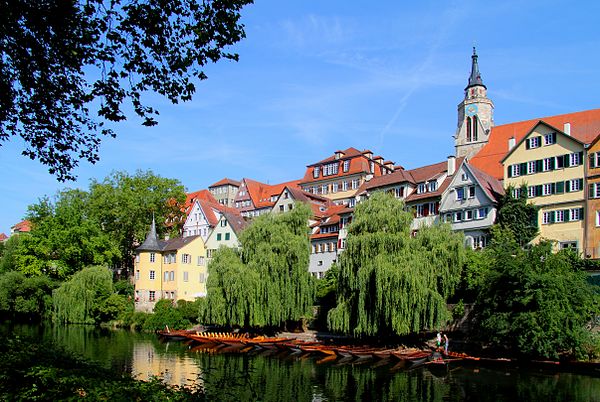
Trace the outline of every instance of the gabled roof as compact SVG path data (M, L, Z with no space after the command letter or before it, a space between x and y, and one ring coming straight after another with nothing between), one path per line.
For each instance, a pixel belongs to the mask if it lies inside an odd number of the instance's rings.
M420 183L438 178L443 174L446 174L448 169L448 161L444 161L436 164L426 166L408 171L413 177L415 179L415 183ZM434 197L438 197L442 195L448 187L454 177L455 174L451 176L447 176L437 188L435 191L417 194L416 191L407 196L405 200L407 203L426 199ZM456 167L458 167L464 162L464 157L460 157L455 160Z
M240 185L240 182L232 179L226 178L224 178L209 186L209 188L212 188L227 185L231 185L237 187L241 186Z
M411 175L407 173L404 169L397 169L392 173L372 178L371 180L364 182L358 190L356 194L361 194L365 191L386 186L393 185L406 182L414 184L414 180Z
M259 182L248 178L244 178L246 189L255 208L258 209L272 206L274 203L271 198L280 194L285 187L298 188L298 180L297 180L271 185Z
M175 238L160 242L162 246L161 251L174 251L182 248L198 238L202 236L198 235L195 235L193 236L181 237Z
M193 206L195 200L202 200L217 204L219 203L210 192L209 190L205 189L186 194L186 200L184 205L186 216L190 213Z
M242 216L238 213L224 212L222 219L227 219L229 225L232 229L236 235L239 235L241 231L245 229L248 225L248 222L244 220Z
M28 220L24 220L20 222L11 227L11 232L15 233L24 232L30 232L31 230L31 222Z
M489 141L475 156L470 159L470 164L476 167L499 180L503 180L503 168L501 162L508 152L508 142L509 138L514 137L517 143L521 141L540 120L554 127L563 128L565 123L570 123L570 135L581 142L587 144L591 143L600 133L600 108L591 110L559 115L517 122L493 127L489 137Z
M331 156L320 161L306 166L308 167L315 166L328 163L330 162L334 162L338 160L343 160L353 158L362 155L364 153L355 148L351 147L345 150L341 151L336 151L333 156ZM342 153L343 155L337 160L335 154Z
M314 217L319 218L325 216L326 211L329 206L332 205L331 200L322 196L307 192L295 187L285 186L279 195L278 200L282 197L283 193L287 190L295 201L303 202L309 205L312 211Z
M491 201L496 202L505 192L501 182L495 178L487 174L474 166L470 165L466 160L464 164L473 175L486 195Z
M503 163L528 137L531 133L535 131L537 127L543 125L556 132L569 138L575 142L583 146L585 144L575 138L568 135L561 130L541 120L539 120L521 139L514 147L508 151L506 155L502 158L500 162Z

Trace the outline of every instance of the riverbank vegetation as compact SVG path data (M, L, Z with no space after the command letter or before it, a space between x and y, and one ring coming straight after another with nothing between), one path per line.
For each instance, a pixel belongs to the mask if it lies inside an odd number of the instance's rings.
M600 317L600 292L584 271L595 264L570 251L552 252L552 242L542 241L532 246L534 211L523 197L514 200L509 193L501 203L499 224L492 229L490 246L477 252L464 247L462 235L451 231L448 224L412 229L413 217L402 202L385 193L376 193L356 207L354 218L348 229L346 249L324 278L317 281L307 271L310 246L306 222L311 213L308 207L300 204L289 213L260 216L240 235L242 250L218 249L209 265L208 296L192 302L163 300L157 302L153 313L134 312L133 285L128 280L114 281L116 269L108 269L107 262L115 255L131 257L133 245L125 252L122 245L133 239L143 238L142 217L157 211L162 222L172 222L171 207L162 209L151 205L172 202L179 188L169 181L162 184L162 196L155 195L147 208L132 199L138 185L149 186L156 181L143 173L138 179L117 175L88 193L62 192L54 204L45 199L31 208L32 233L12 237L0 250L0 315L11 320L39 320L50 317L61 323L107 324L149 331L166 328L179 329L202 324L253 330L273 331L298 328L313 316L313 305L318 302L320 314L313 322L320 329L357 337L370 338L424 334L444 328L452 318L459 318L469 305L467 340L502 353L532 358L599 358L600 340L587 328ZM140 222L124 230L119 241L111 245L99 245L106 236L116 240L117 222L126 218L117 214L103 198L112 199L115 204L129 202ZM71 226L97 225L89 239ZM169 224L159 230L165 233L177 227ZM450 314L447 303L457 306ZM94 199L97 207L87 209Z

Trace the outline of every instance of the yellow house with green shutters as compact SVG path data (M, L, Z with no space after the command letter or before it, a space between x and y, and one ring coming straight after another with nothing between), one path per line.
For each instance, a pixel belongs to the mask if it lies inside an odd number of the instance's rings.
M161 299L169 299L173 301L182 300L192 301L196 298L206 296L206 281L207 275L206 248L200 235L166 240L157 239L154 219L151 229L144 243L136 249L136 254L134 266L135 306L136 311L152 311L156 302Z
M556 241L555 249L574 248L580 251L584 250L585 200L584 182L585 170L585 145L580 141L540 120L517 144L513 138L509 139L509 151L502 161L504 172L504 188L512 186L517 196L523 185L527 187L527 195L530 202L540 207L538 214L539 233L534 242L544 239Z

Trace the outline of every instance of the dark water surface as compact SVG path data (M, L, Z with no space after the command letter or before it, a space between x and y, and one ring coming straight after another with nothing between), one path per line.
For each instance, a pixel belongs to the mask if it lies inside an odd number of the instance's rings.
M548 373L537 370L507 369L499 370L471 367L460 367L433 370L422 368L408 371L394 367L395 361L386 362L370 361L360 364L341 364L337 361L321 362L315 357L305 356L295 357L286 353L256 352L241 354L220 354L191 349L181 342L162 342L154 335L79 326L47 326L16 326L9 329L15 333L53 340L58 344L114 370L128 372L141 379L146 379L150 376L161 376L169 383L181 385L187 384L201 387L212 400L219 401L346 401L581 401L600 401L600 378L570 373ZM5 323L2 334L9 330Z

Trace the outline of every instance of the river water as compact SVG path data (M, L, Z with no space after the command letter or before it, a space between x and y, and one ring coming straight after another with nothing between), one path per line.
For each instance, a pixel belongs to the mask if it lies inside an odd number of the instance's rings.
M116 371L128 372L141 379L146 379L150 376L159 376L172 384L201 387L211 400L224 401L412 401L600 401L600 378L581 374L543 372L538 370L508 369L497 370L473 367L458 367L440 370L421 368L409 371L395 367L394 362L367 361L361 364L355 363L341 364L337 361L325 362L310 356L293 356L286 353L256 352L241 354L225 354L191 348L180 342L161 342L155 335L134 333L128 331L100 329L82 326L16 326L10 329L16 333L54 340L58 344Z

